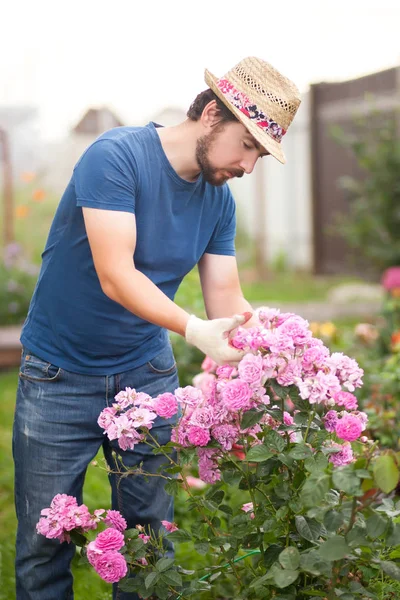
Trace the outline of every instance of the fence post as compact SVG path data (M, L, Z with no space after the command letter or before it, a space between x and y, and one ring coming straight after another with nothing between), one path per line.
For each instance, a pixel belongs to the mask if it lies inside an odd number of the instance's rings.
M3 238L3 245L5 246L14 241L14 232L13 217L14 219L13 203L12 172L9 139L6 130L0 127L0 144L3 166L3 205L4 209Z

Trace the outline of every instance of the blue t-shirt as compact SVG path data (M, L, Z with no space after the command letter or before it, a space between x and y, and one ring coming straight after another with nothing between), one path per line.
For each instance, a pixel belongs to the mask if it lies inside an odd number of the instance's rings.
M20 341L41 358L69 371L92 375L113 375L141 365L160 353L167 340L167 331L138 317L105 295L96 273L84 224L82 207L121 211L136 214L137 240L134 256L135 266L172 300L182 279L198 262L204 253L234 255L235 219L235 204L227 184L217 188L205 182L201 175L195 182L189 182L178 176L166 157L154 124L150 123L145 127L119 127L106 132L87 149L78 162L56 212L42 258L42 266Z

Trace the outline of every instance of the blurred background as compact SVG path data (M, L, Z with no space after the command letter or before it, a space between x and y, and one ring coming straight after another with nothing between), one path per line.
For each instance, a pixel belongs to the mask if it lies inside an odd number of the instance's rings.
M250 3L223 0L183 1L86 0L62 2L16 0L2 3L0 15L0 347L1 442L5 457L1 464L0 526L4 584L0 598L13 598L12 565L14 524L10 459L11 425L20 349L18 338L33 290L52 217L75 164L86 147L108 128L124 125L144 125L151 120L167 126L181 122L194 97L206 87L203 77L205 67L220 77L244 57L253 55L268 61L298 85L304 100L282 145L288 160L284 166L271 158L260 161L253 174L231 183L238 210L237 254L245 297L254 305L268 305L295 312L308 319L315 334L333 348L353 355L368 369L364 398L375 417L375 432L389 447L397 447L400 433L395 427L400 388L400 234L400 4L398 0L338 0L332 4L313 0ZM196 269L187 276L178 293L177 302L200 316L204 311ZM188 384L200 367L202 357L175 337L173 341L183 384ZM78 597L110 598L108 587L86 572L78 581ZM85 499L109 497L104 475L90 474ZM385 372L383 388L378 375Z

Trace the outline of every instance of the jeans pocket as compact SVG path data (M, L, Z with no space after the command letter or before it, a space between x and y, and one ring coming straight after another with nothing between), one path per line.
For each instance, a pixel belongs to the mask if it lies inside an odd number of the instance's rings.
M164 375L172 373L177 370L177 365L173 353L172 349L170 345L168 345L157 355L147 363L148 368L154 373Z
M22 353L21 365L19 374L20 378L27 380L47 382L56 381L60 376L61 372L61 368L58 367L49 362L42 359L33 354L25 348Z

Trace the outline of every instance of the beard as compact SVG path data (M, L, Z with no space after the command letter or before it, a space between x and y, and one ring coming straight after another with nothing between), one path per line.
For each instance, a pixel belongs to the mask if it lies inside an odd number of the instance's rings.
M230 178L226 176L226 171L228 171L235 177L243 177L243 172L236 169L228 168L230 169L222 169L214 167L211 162L209 157L211 148L221 129L222 128L217 126L215 130L197 140L196 149L196 160L203 176L203 179L208 183L215 186L222 186Z

